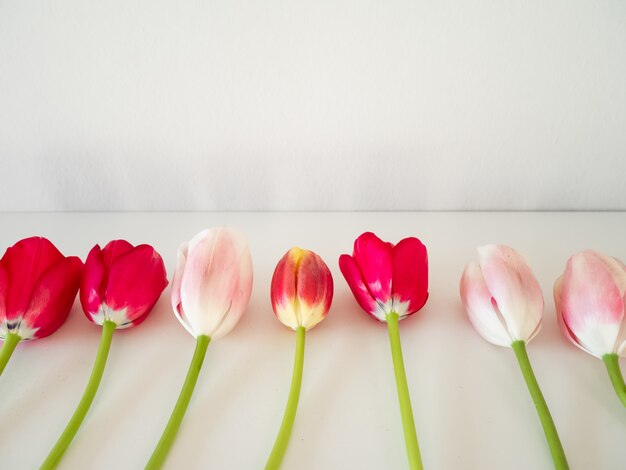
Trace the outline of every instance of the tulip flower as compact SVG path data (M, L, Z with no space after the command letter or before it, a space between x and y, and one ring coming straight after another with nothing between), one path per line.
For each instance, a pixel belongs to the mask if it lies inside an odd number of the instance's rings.
M91 375L83 395L72 417L55 445L42 465L41 469L54 469L70 444L84 419L93 401L103 374L114 330L132 327L142 322L151 311L167 284L166 272L162 258L150 245L142 245L134 246L123 240L110 241L102 250L97 244L90 252L86 261L80 285L80 298L82 307L88 320L102 327L102 335Z
M402 354L398 322L421 309L428 298L428 259L426 247L416 237L405 238L396 245L380 240L375 234L367 232L358 237L354 244L353 256L341 255L339 262L340 269L360 306L369 314L379 321L387 323L405 440L410 469L421 469L422 465L413 416Z
M80 259L76 257L65 257L48 239L41 237L32 237L21 240L7 250L0 260L0 334L3 344L0 354L0 375L19 342L43 338L55 332L67 319L78 290L82 266Z
M237 230L225 227L217 227L200 232L190 241L182 244L178 252L178 259L172 285L171 300L174 313L184 327L196 340L195 351L179 397L164 431L145 469L156 469L161 467L173 443L189 403L198 378L209 343L228 334L237 323L247 307L251 294L253 274L251 257L245 237Z
M558 320L564 336L581 349L603 360L608 371L610 379L618 396L626 407L626 386L619 367L619 356L624 356L626 352L626 331L623 326L625 313L626 268L622 262L616 259L591 250L586 250L571 257L568 261L564 274L557 279L554 288L554 296Z
M541 328L544 303L541 288L530 268L522 256L510 247L498 245L487 245L478 248L479 262L469 262L465 269L460 282L460 295L472 325L484 339L493 344L513 349L542 424L553 460L556 469L569 469L568 464L554 423L531 366L526 349L526 344L535 337Z
M286 450L295 418L301 387L304 357L305 333L324 319L330 308L333 295L333 280L329 269L322 259L312 251L294 247L282 257L275 269L271 285L271 303L276 316L284 325L296 332L296 350L291 387L282 423L272 451L266 465L266 470L275 470L279 468Z

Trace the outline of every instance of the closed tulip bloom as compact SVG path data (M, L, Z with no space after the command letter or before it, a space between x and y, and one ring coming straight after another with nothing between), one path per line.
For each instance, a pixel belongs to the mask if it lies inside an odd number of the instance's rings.
M405 238L395 245L391 243L383 241L371 232L365 232L355 240L352 256L345 254L340 257L339 266L356 300L363 309L380 321L386 321L389 313L396 313L400 320L424 307L428 297L428 257L426 248L419 239L413 237Z
M47 470L55 468L74 438L86 415L94 399L103 375L114 331L137 325L143 321L150 312L168 283L163 260L153 247L144 244L135 246L124 240L113 240L102 249L98 245L94 246L88 255L80 284L80 299L86 317L92 322L102 327L101 339L91 375L80 402L66 427L39 470Z
M472 325L484 339L496 345L510 347L513 342L521 340L528 343L541 329L544 304L542 292L538 282L524 258L512 248L500 245L486 245L478 248L479 262L469 262L462 276L460 284L461 297Z
M496 345L512 348L518 361L521 371L538 413L556 470L570 469L556 428L546 402L533 371L526 349L526 343L536 336L541 327L544 304L542 292L538 282L527 263L520 253L508 246L490 244L478 248L479 261L468 263L462 275L460 283L460 295L472 325L485 340Z
M141 323L152 309L168 282L164 264L161 257L152 246L144 244L135 247L125 240L110 241L102 250L98 244L92 248L85 263L85 268L80 290L80 298L83 309L88 319L101 326L107 320L115 323L117 329L127 328Z
M181 245L178 252L178 259L173 281L171 299L174 311L184 327L195 337L203 335L215 340L229 333L240 319L248 304L251 295L253 274L251 257L245 237L240 231L227 227L217 227L200 232L188 242Z
M193 392L210 341L220 338L229 333L239 320L247 307L251 294L253 277L251 255L244 235L236 229L225 227L217 227L200 232L188 242L183 243L178 251L178 259L172 285L171 302L175 314L183 326L196 340L196 346L186 379L177 402L160 440L155 449L146 467L148 470L160 468L165 460L181 424Z
M620 261L592 250L586 250L571 257L568 261L564 274L557 279L554 288L554 295L558 318L565 336L575 345L593 355L600 358L607 354L617 354L624 355L626 351L626 337L619 335L624 317L624 296L626 289L626 270Z
M48 240L42 237L32 237L21 240L7 250L0 260L0 337L4 342L0 357L0 375L17 344L22 340L31 340L45 337L56 331L66 320L73 304L79 287L82 265L80 259L74 256L66 257Z
M371 232L365 232L355 240L352 256L345 254L339 258L339 267L355 298L361 308L378 320L387 323L403 427L408 460L411 470L423 468L419 449L402 353L398 322L422 308L428 297L428 257L426 248L419 239L412 237L406 238L395 244L383 241Z
M558 321L564 336L579 348L603 360L608 370L612 382L619 397L626 407L626 388L619 367L619 356L626 356L626 332L623 327L625 308L626 278L626 267L621 261L592 250L587 250L574 255L568 260L564 274L555 281L554 294Z
M273 448L265 468L267 470L277 470L282 462L290 437L297 409L302 379L304 357L305 333L325 318L331 305L333 294L333 279L328 267L321 257L311 251L294 247L283 256L276 266L271 283L271 299L273 309L277 317L282 323L296 332L296 350L292 380L287 404L282 423Z
M333 280L329 268L319 256L311 251L295 247L289 250L281 259L275 269L271 284L271 298L272 306L277 317L283 324L294 330L301 326L309 330L325 318L331 305L333 294Z

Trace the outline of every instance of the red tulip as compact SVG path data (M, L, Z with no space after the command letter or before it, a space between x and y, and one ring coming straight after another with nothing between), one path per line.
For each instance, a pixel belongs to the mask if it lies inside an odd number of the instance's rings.
M0 262L0 337L4 338L7 333L15 333L25 340L40 338L50 335L62 325L68 316L78 290L82 264L78 257L65 257L48 239L41 237L31 237L20 241L6 251Z
M168 283L164 264L161 257L152 246L144 244L135 247L125 240L110 241L102 250L98 244L92 248L85 263L85 269L80 288L80 298L83 309L88 319L96 324L101 325L108 320L116 324L116 329L127 328L141 323L149 313Z
M110 242L102 249L97 245L91 250L87 258L80 287L80 298L83 309L88 319L102 327L101 339L91 375L83 395L74 413L66 427L40 468L44 470L50 470L56 467L76 434L92 403L103 375L114 331L118 329L127 328L141 323L150 312L167 285L166 271L161 256L149 245L134 246L123 240L115 240Z
M383 241L371 232L366 232L356 239L352 256L342 254L339 260L339 266L359 305L367 312L380 321L386 321L386 316L392 312L397 313L400 319L414 313L422 308L428 297L428 259L426 247L417 238L411 237L403 239L396 245Z
M340 255L339 266L359 305L380 322L387 322L406 447L409 466L412 470L423 468L418 444L402 354L398 321L422 308L428 297L428 259L426 247L417 238L411 237L403 239L396 246L388 242L384 242L371 232L365 232L354 241L353 255Z
M33 237L21 240L7 250L0 261L0 337L5 343L0 364L0 374L19 340L28 340L46 337L56 331L67 319L78 289L82 266L80 259L76 257L65 257L48 239L41 237Z

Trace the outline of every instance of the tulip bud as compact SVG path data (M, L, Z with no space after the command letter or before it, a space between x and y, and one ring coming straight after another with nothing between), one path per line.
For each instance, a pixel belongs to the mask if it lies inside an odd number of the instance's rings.
M625 333L620 334L624 317L624 298L626 290L626 269L620 261L591 250L586 250L569 258L564 274L555 282L554 295L558 320L564 336L581 349L599 358L607 354L625 355L626 351L626 338Z
M486 245L478 248L479 262L470 262L465 269L460 282L460 293L471 323L484 339L496 345L510 347L513 342L520 340L528 342L538 333L541 327L544 303L541 289L529 266L521 255L512 248L501 245Z
M11 334L16 335L22 340L42 338L55 332L67 319L78 290L82 267L82 263L78 257L64 257L50 241L42 237L32 237L21 240L7 250L0 261L0 338L4 339Z
M178 260L172 287L172 306L178 318L189 333L196 337L204 335L212 339L217 339L225 335L234 327L241 317L249 301L252 287L252 263L248 245L242 233L232 228L224 227L216 227L200 232L190 241L181 246L178 253Z
M80 290L80 298L83 309L88 319L101 326L107 320L116 324L116 329L126 328L139 324L146 318L168 283L164 264L161 257L152 246L145 244L135 246L124 240L115 240L109 242L102 250L99 245L94 246L87 257Z
M283 324L295 330L300 326L308 330L313 327L325 318L331 305L333 293L333 283L332 276L328 267L318 255L311 251L295 247L291 249L281 258L274 272L271 285L271 296L272 306L277 317Z
M403 239L396 245L383 241L371 232L365 232L355 240L353 255L341 255L339 262L340 269L360 306L368 313L380 321L386 321L386 316L390 313L396 313L400 319L414 313L423 307L428 297L428 259L426 247L417 238L411 237Z

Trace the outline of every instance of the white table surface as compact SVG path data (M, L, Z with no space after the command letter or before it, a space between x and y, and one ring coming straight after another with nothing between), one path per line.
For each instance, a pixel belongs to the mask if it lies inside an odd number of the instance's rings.
M424 309L401 323L401 335L418 436L426 469L551 469L552 463L542 430L512 351L487 344L470 326L459 300L458 281L465 262L476 257L475 246L490 242L510 244L526 255L543 288L546 301L544 329L527 349L573 469L626 469L626 411L617 399L601 362L568 344L557 329L551 287L571 254L588 246L626 260L626 213L45 213L4 213L0 215L0 245L3 249L24 236L45 235L65 253L85 257L92 245L116 238L153 244L163 256L171 279L178 245L205 227L224 224L238 226L248 235L254 262L255 281L249 310L230 335L210 345L192 401L165 468L261 469L271 448L281 420L291 378L295 335L275 319L269 301L269 283L275 264L286 250L295 244L318 252L330 266L337 290L329 316L307 335L303 385L298 413L283 469L407 469L402 431L386 329L359 309L337 267L338 255L351 252L353 239L367 229L392 242L409 235L418 236L428 247L430 259L430 298ZM115 333L103 381L90 411L59 469L140 469L147 461L173 408L194 349L194 342L170 311L168 287L148 320L136 328ZM86 320L77 301L66 324L50 338L19 345L0 380L0 468L7 469L37 468L66 424L86 385L99 340L100 329Z

